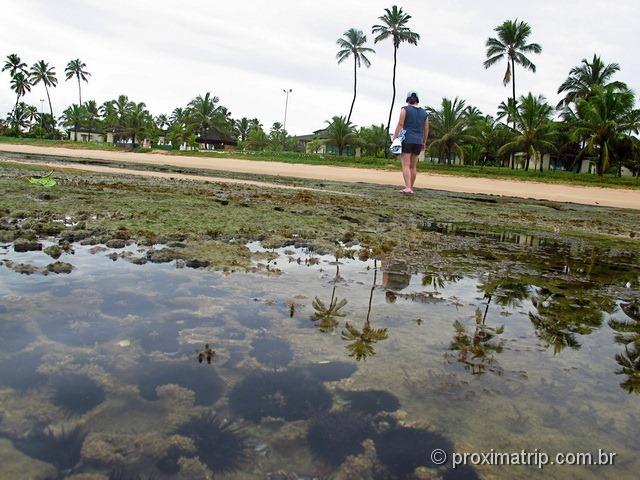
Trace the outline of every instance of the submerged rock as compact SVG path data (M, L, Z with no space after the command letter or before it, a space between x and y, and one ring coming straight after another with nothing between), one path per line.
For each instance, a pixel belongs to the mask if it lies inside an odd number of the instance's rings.
M14 246L14 252L42 251L43 245L37 241L31 240L20 239L15 241Z
M155 263L168 263L173 261L181 257L181 253L174 250L170 248L166 248L162 249L152 249L147 252L147 258L150 262Z
M118 249L124 248L126 245L126 240L117 238L113 238L113 239L108 240L105 245L109 248L113 248Z
M65 273L66 274L71 273L74 267L69 263L57 261L46 266L47 271L52 273L59 274Z
M211 262L203 260L193 259L187 261L186 264L187 267L196 269L199 268L205 268L209 266Z
M58 245L52 245L45 248L43 249L44 253L50 256L55 259L57 259L61 256L64 251L63 248Z

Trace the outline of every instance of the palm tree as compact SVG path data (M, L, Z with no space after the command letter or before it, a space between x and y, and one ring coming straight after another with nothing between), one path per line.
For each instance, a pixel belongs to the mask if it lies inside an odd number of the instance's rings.
M598 86L593 87L592 96L588 99L577 99L577 117L575 126L572 133L572 137L577 140L586 139L587 143L580 155L597 151L598 155L597 164L597 173L601 177L609 166L611 151L615 141L631 130L629 123L630 117L629 112L633 109L635 102L634 94L629 90L618 91L616 85L609 85L603 88Z
M128 96L124 95L119 95L117 99L113 101L113 104L118 122L118 127L124 128L126 123L126 119L134 104L134 103L129 101Z
M40 60L31 67L30 74L31 83L34 86L41 82L44 84L51 114L53 117L53 111L49 91L49 87L55 87L58 83L55 72L55 67L50 67L48 63L43 60Z
M441 108L437 110L430 107L427 109L430 115L430 126L434 140L430 141L433 148L438 149L446 154L447 163L451 163L455 155L462 160L464 159L464 152L461 147L463 143L475 140L471 133L469 112L464 100L457 97L452 101L446 98L442 98Z
M363 147L364 151L367 155L377 155L385 149L387 145L389 137L387 130L385 128L384 123L379 125L373 125L370 127L362 127L358 133L358 143Z
M158 128L163 129L169 126L170 122L168 118L165 114L160 114L155 118L155 122L158 127Z
M393 77L392 81L393 93L387 126L387 131L389 131L396 93L396 87L395 83L396 77L397 55L397 51L402 42L406 42L415 46L420 39L420 35L412 31L406 26L408 22L412 17L401 9L394 5L391 9L385 9L385 14L378 19L383 23L380 25L374 25L371 33L375 35L374 44L391 37L393 41L394 51Z
M371 63L366 54L371 53L375 53L375 50L364 46L367 40L365 35L362 30L351 28L344 33L344 38L339 38L336 42L340 48L336 56L339 64L352 56L354 60L354 81L353 98L347 120L350 121L356 99L357 91L357 70L363 63L368 69Z
M246 141L249 133L251 129L251 122L248 118L244 117L235 121L234 125L236 133L241 141Z
M540 54L543 48L537 43L527 43L527 40L531 33L531 27L525 22L516 20L514 21L508 20L493 30L498 33L498 38L491 37L487 40L486 45L487 50L486 54L487 58L484 63L485 70L506 58L507 62L507 67L503 79L503 85L506 86L511 82L512 86L512 99L514 107L516 103L515 65L518 64L535 73L536 67L525 54L531 53Z
M208 131L215 123L220 123L216 121L219 106L218 108L219 97L213 96L208 91L204 96L199 95L188 104L188 116L189 122L193 127L195 131L201 135L205 135Z
M77 78L79 93L79 104L82 105L81 88L81 80L88 84L88 76L92 76L89 72L85 70L86 64L79 59L70 60L65 69L66 79L67 81L75 76Z
M349 144L353 140L355 133L355 127L343 116L334 116L331 121L325 121L329 124L327 131L328 139L337 145L338 147L339 156L342 156L345 146Z
M142 137L149 125L153 121L151 116L146 107L145 103L141 102L137 103L132 103L125 119L125 125L132 139L132 145L135 146L136 140Z
M91 132L96 130L100 114L95 100L88 100L84 105L86 115L86 119L89 130L89 136L88 140L91 141Z
M526 159L525 170L529 169L530 160L532 156L540 159L540 171L542 171L542 153L557 150L552 140L556 137L551 120L553 107L547 103L543 96L534 97L530 92L526 97L521 96L517 106L514 118L516 136L499 150L499 155L508 152L524 152Z
M14 129L26 129L30 127L31 123L32 116L28 105L24 102L20 102L15 106L11 120L12 125Z
M86 117L86 111L84 106L73 104L65 110L60 118L62 125L66 128L72 128L74 132L74 140L77 141L77 133L79 129L85 121Z
M171 125L178 124L185 124L186 114L183 108L179 107L178 107L174 109L169 118Z
M8 70L11 77L12 77L19 73L27 74L27 64L21 61L20 57L16 54L11 54L6 57L4 65L1 71L5 71Z
M558 94L565 93L564 99L560 101L557 108L567 107L578 99L588 99L593 93L593 88L597 86L604 87L611 86L618 91L627 90L626 84L618 81L608 82L614 74L621 69L618 63L605 64L600 57L595 54L590 62L586 58L582 59L581 64L571 69L568 77L558 89Z
M11 89L15 92L17 96L15 105L12 111L12 117L13 117L21 97L25 96L27 92L30 92L32 86L30 81L26 74L20 71L19 71L13 75L10 83Z

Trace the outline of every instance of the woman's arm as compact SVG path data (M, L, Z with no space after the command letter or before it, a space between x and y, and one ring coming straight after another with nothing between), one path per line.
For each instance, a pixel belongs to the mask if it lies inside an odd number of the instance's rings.
M429 118L427 117L425 121L424 128L423 147L425 150L428 142L429 130Z
M405 119L406 113L404 108L402 108L401 111L398 123L396 127L395 132L392 139L395 140L404 126Z

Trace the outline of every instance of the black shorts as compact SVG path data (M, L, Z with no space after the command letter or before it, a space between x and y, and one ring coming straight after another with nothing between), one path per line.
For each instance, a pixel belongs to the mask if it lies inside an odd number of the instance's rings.
M419 144L403 142L402 145L402 153L405 154L419 155L421 153L423 145Z

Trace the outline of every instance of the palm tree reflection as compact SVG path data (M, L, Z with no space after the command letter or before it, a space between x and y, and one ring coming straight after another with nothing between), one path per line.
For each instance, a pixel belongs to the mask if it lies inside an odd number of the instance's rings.
M626 380L620 383L620 386L629 393L633 393L640 394L640 299L637 298L631 301L621 304L621 308L631 321L624 321L613 319L609 321L609 325L616 333L615 338L616 342L624 345L624 352L616 355L615 359L621 368L615 373L627 376Z
M383 328L379 329L372 327L370 321L371 315L373 294L376 288L377 274L377 261L374 259L374 271L373 282L370 293L366 318L362 330L345 321L345 330L342 331L341 338L349 343L345 346L350 356L359 361L364 360L368 357L375 355L374 345L379 342L388 338L387 328Z
M347 315L340 310L349 303L347 299L338 299L336 296L337 283L341 280L338 257L336 255L336 272L332 281L333 285L331 297L327 305L317 295L313 300L312 305L314 312L311 318L320 332L325 333L329 333L339 326L340 320L338 319Z

